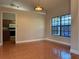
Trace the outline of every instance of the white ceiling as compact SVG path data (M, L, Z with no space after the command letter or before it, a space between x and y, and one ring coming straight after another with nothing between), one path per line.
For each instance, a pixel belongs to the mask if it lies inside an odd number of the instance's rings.
M13 7L9 5L11 4L15 4L15 5L20 7L21 8L25 9L26 10L34 10L34 7L37 5L38 1L41 1L39 2L42 7L46 10L51 11L55 9L56 8L60 7L61 5L61 7L64 6L68 5L70 2L70 0L4 0L0 0L0 5L3 5L7 7L7 6L11 7Z

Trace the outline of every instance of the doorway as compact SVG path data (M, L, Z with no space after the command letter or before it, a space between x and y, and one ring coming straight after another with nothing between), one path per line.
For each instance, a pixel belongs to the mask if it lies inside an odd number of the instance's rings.
M3 43L3 45L10 44L15 44L15 37L16 35L15 36L16 29L15 24L16 26L15 22L16 24L15 20L16 21L15 15L16 14L12 13L3 12L2 15L2 29L3 27L2 31Z

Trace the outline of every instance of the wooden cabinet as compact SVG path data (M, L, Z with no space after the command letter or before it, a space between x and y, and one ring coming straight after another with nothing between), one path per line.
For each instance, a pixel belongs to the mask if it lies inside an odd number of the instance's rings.
M15 22L16 21L12 20L3 19L3 40L5 41L9 41L10 39L10 33L11 35L10 31L9 24L14 24ZM14 34L13 32L12 34Z
M9 41L10 39L10 33L8 29L7 30L3 30L3 41Z
M3 20L3 41L7 41L10 40L10 36L9 29L8 29L10 21L8 20Z

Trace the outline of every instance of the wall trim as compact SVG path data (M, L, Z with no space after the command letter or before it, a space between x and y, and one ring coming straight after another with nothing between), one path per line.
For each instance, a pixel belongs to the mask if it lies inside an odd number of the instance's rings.
M20 41L16 41L16 44L21 43L25 43L30 42L41 41L46 39L41 38L43 39L36 39L28 40Z
M68 46L72 46L70 45L72 44L64 42L51 39L47 39L49 38L45 39L52 42L60 43L58 44L63 44Z
M70 49L70 51L71 53L79 55L79 51L74 49Z

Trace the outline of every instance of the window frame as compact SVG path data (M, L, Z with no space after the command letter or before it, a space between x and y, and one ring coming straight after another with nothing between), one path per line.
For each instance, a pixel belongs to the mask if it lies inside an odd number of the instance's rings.
M64 17L66 16L69 17L69 15L71 16L70 12L69 14L64 14L65 15L55 16L55 17L52 17L52 20L51 20L51 34L55 35L55 36L62 36L62 37L71 37L71 35L69 33L71 33L71 28L69 29L69 27L71 27L71 23L69 24L69 18L68 18L68 25L66 25L64 24L64 25L62 25L62 16L64 16ZM56 30L53 30L53 28L54 26L52 24L53 23L53 18L60 17L60 26L59 27L60 27L60 34L59 35L56 35L52 32ZM68 26L68 31L64 31L64 30L62 30L62 26ZM68 36L66 36L66 34L62 35L62 31L65 33L65 32L68 32ZM63 21L65 22L65 17ZM71 22L71 19L70 19L70 22ZM68 16L67 15L68 15ZM58 31L58 30L57 30ZM70 31L69 31L70 30Z

